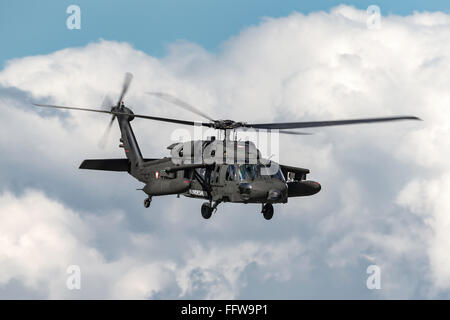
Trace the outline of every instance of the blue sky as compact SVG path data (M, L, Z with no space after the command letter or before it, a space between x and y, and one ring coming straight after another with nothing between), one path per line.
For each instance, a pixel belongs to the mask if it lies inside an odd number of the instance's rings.
M0 4L0 37L3 43L0 53L0 63L1 67L9 59L39 54L46 54L66 47L83 46L100 38L108 40L127 41L136 48L154 56L163 56L166 44L182 39L196 43L211 51L217 50L223 41L236 34L246 26L257 24L263 16L277 17L284 16L294 11L305 13L320 10L327 10L341 3L352 5L362 10L373 4L379 5L383 16L390 13L404 15L416 11L449 11L450 2L438 0L434 1L372 1L337 1L333 0L303 1L287 0L283 1L265 0L228 1L198 0L183 1L177 0L161 0L145 1L135 0L115 2L103 0L99 1L48 1L2 0ZM72 4L80 5L82 13L82 30L68 30L65 23L68 16L65 9Z

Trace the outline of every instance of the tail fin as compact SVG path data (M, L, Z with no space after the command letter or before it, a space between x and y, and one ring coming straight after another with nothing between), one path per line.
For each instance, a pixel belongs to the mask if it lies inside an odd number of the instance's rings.
M120 147L124 148L125 153L126 157L130 160L131 166L132 168L141 165L143 162L143 158L137 142L133 131L131 127L130 122L133 118L132 113L129 115L119 115L117 118L119 125L121 133L121 140L120 138L121 143Z

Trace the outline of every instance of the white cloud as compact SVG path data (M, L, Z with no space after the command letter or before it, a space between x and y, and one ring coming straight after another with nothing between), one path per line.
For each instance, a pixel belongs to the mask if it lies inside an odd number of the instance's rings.
M413 180L403 189L398 198L398 202L402 205L408 207L411 212L420 216L427 224L431 229L426 239L429 247L428 254L430 261L431 272L430 276L437 290L448 290L450 287L450 257L448 253L450 249L450 242L448 232L450 225L450 203L446 197L450 190L450 175L448 172L438 178L430 180Z
M34 290L45 292L50 289L49 297L53 297L54 292L50 290L58 288L57 282L60 282L58 293L63 291L65 284L65 273L68 266L74 264L99 264L103 263L101 255L94 249L86 245L93 234L80 219L78 215L71 210L66 208L57 202L45 198L40 192L27 192L23 197L18 198L7 192L0 197L1 233L0 241L1 245L0 254L1 277L0 282L4 284L13 279L23 281L24 285Z
M450 15L442 13L415 13L409 17L390 16L382 18L381 30L369 30L366 26L367 12L341 5L328 13L294 14L278 19L267 18L225 42L219 54L213 54L190 42L172 43L166 56L160 59L148 56L125 43L102 41L79 48L70 48L47 55L11 60L0 73L0 112L0 147L7 151L0 161L4 169L0 171L4 190L29 184L61 199L64 205L35 193L19 197L6 193L0 200L0 206L20 212L15 220L10 214L4 218L12 227L5 229L8 257L4 262L5 275L0 275L2 284L19 277L27 287L34 288L75 256L89 263L92 283L100 283L88 296L121 297L151 297L189 295L196 297L235 297L245 290L262 284L257 281L242 283L254 261L261 269L266 282L275 281L280 287L296 280L298 285L282 293L286 296L308 296L302 285L306 283L321 290L316 296L339 296L340 291L331 292L321 281L345 281L334 273L317 277L316 270L347 272L347 280L359 269L364 274L367 264L375 262L382 267L383 276L381 296L399 298L448 295L450 284L447 235L450 174L449 156L450 46L447 40L450 29ZM309 130L316 135L304 137L282 137L280 161L312 169L311 178L322 182L323 190L315 197L291 200L286 206L277 206L275 219L269 223L259 217L255 206L223 205L210 222L202 221L198 211L199 203L186 200L156 199L150 211L143 214L137 206L136 183L126 176L74 172L82 158L122 157L116 146L118 131L113 132L114 142L105 151L98 151L96 144L108 120L101 115L71 112L62 118L50 113L39 113L23 104L28 99L78 106L98 106L106 93L116 94L126 70L132 72L135 77L126 101L137 112L178 118L197 119L191 115L145 95L145 91L163 91L172 93L216 117L259 122L329 119L372 116L414 114L424 119L423 123L398 123ZM170 133L177 126L135 120L133 126L146 157L166 155L164 147L170 144ZM39 254L35 270L28 264L26 249L18 244L21 237L33 239L32 254ZM36 216L44 215L43 223L34 228L28 224L27 208L32 208ZM66 296L52 281L48 280L50 297ZM343 288L364 286L366 281L359 279L341 283ZM371 296L363 287L359 293L346 292L347 297ZM92 209L76 214L71 206ZM106 228L102 225L107 217L116 219ZM36 201L34 205L21 207L21 201ZM69 248L63 251L55 239ZM122 208L113 214L108 211L115 207ZM146 258L149 252L155 253L154 259Z
M296 239L282 243L268 243L266 246L260 243L248 242L243 243L237 246L205 248L197 243L193 248L193 253L190 253L185 265L177 274L177 280L182 290L181 295L192 295L202 288L208 291L205 298L210 299L231 299L235 298L245 284L241 283L241 277L246 267L252 264L256 264L265 269L265 280L272 278L277 281L289 281L292 277L290 263L292 257L302 256L305 250ZM308 271L309 266L307 257L305 257L302 268L304 272Z
M176 262L171 259L164 259L155 249L155 239L141 235L131 234L122 237L122 241L127 241L128 251L114 259L108 259L94 246L97 229L105 224L90 214L84 216L72 210L36 191L28 191L19 198L7 192L0 196L0 218L2 222L0 226L0 287L13 280L20 281L27 288L45 297L54 298L106 298L137 299L150 298L161 295L164 290L169 290L178 297L197 296L212 299L236 297L240 290L239 280L246 267L251 263L269 268L266 277L274 277L279 281L290 279L288 266L289 257L302 254L301 246L295 240L263 246L256 242L247 242L238 246L220 245L207 250L194 240L191 250L178 254L183 255L182 259ZM71 265L79 265L81 272L81 291L71 291L66 288L67 268ZM123 222L112 213L102 217L119 224ZM201 292L197 291L200 285L204 285ZM145 255L137 254L141 250L145 251Z

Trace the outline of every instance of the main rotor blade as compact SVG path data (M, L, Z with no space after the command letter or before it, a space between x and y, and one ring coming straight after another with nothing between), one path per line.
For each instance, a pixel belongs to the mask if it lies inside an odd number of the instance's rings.
M39 104L33 103L33 105L41 107L53 108L64 109L72 110L87 111L103 113L111 114L111 111L95 109L86 108L72 107L61 106L45 104Z
M146 119L158 121L167 122L193 126L194 125L199 125L207 127L213 127L213 123L198 122L183 120L168 118L150 116L135 114L133 116L137 118L141 118ZM114 114L119 115L127 115L126 113L114 112Z
M117 116L119 115L132 116L139 118L165 122L181 124L186 125L199 125L209 127L213 127L213 123L208 123L189 121L169 118L157 117L144 115L124 113L122 112L115 112L102 110L85 108L71 107L59 106L55 105L39 104L32 104L40 107L45 107L63 109L94 112L110 114Z
M167 102L169 102L178 106L184 109L203 117L211 121L215 121L211 117L207 115L193 106L169 94L162 92L147 92L147 94L157 97Z
M99 141L98 146L102 149L104 149L106 145L109 135L110 131L116 116L114 115L113 115L107 127L100 140Z
M313 133L305 132L301 132L286 130L279 130L278 132L283 134L296 135L313 135Z
M133 78L133 76L131 73L127 72L125 75L124 82L123 84L121 93L119 99L117 103L117 106L119 106L125 95L128 90L128 89Z
M286 130L279 130L278 133L294 135L313 135L313 133L305 132L296 131ZM239 127L235 130L247 131L248 128L246 127ZM261 129L256 129L256 131L259 131ZM265 130L267 129L263 129L261 130Z
M271 129L290 129L303 128L322 127L342 125L358 124L363 123L368 123L383 122L403 120L421 120L420 118L413 116L398 116L396 117L367 118L361 119L338 120L328 121L322 121L300 122L278 123L252 124L246 124L243 126L252 128Z

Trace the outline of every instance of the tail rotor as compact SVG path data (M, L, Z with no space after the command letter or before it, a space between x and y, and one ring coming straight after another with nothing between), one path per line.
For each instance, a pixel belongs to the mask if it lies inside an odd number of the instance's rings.
M116 105L114 107L112 100L107 94L102 104L102 108L106 111L113 112L115 109L119 111L123 111L123 100L128 90L134 75L128 72L125 75L124 81L120 95ZM114 121L117 115L113 113L110 121L105 131L100 139L98 144L99 148L104 149L107 143L110 131Z

